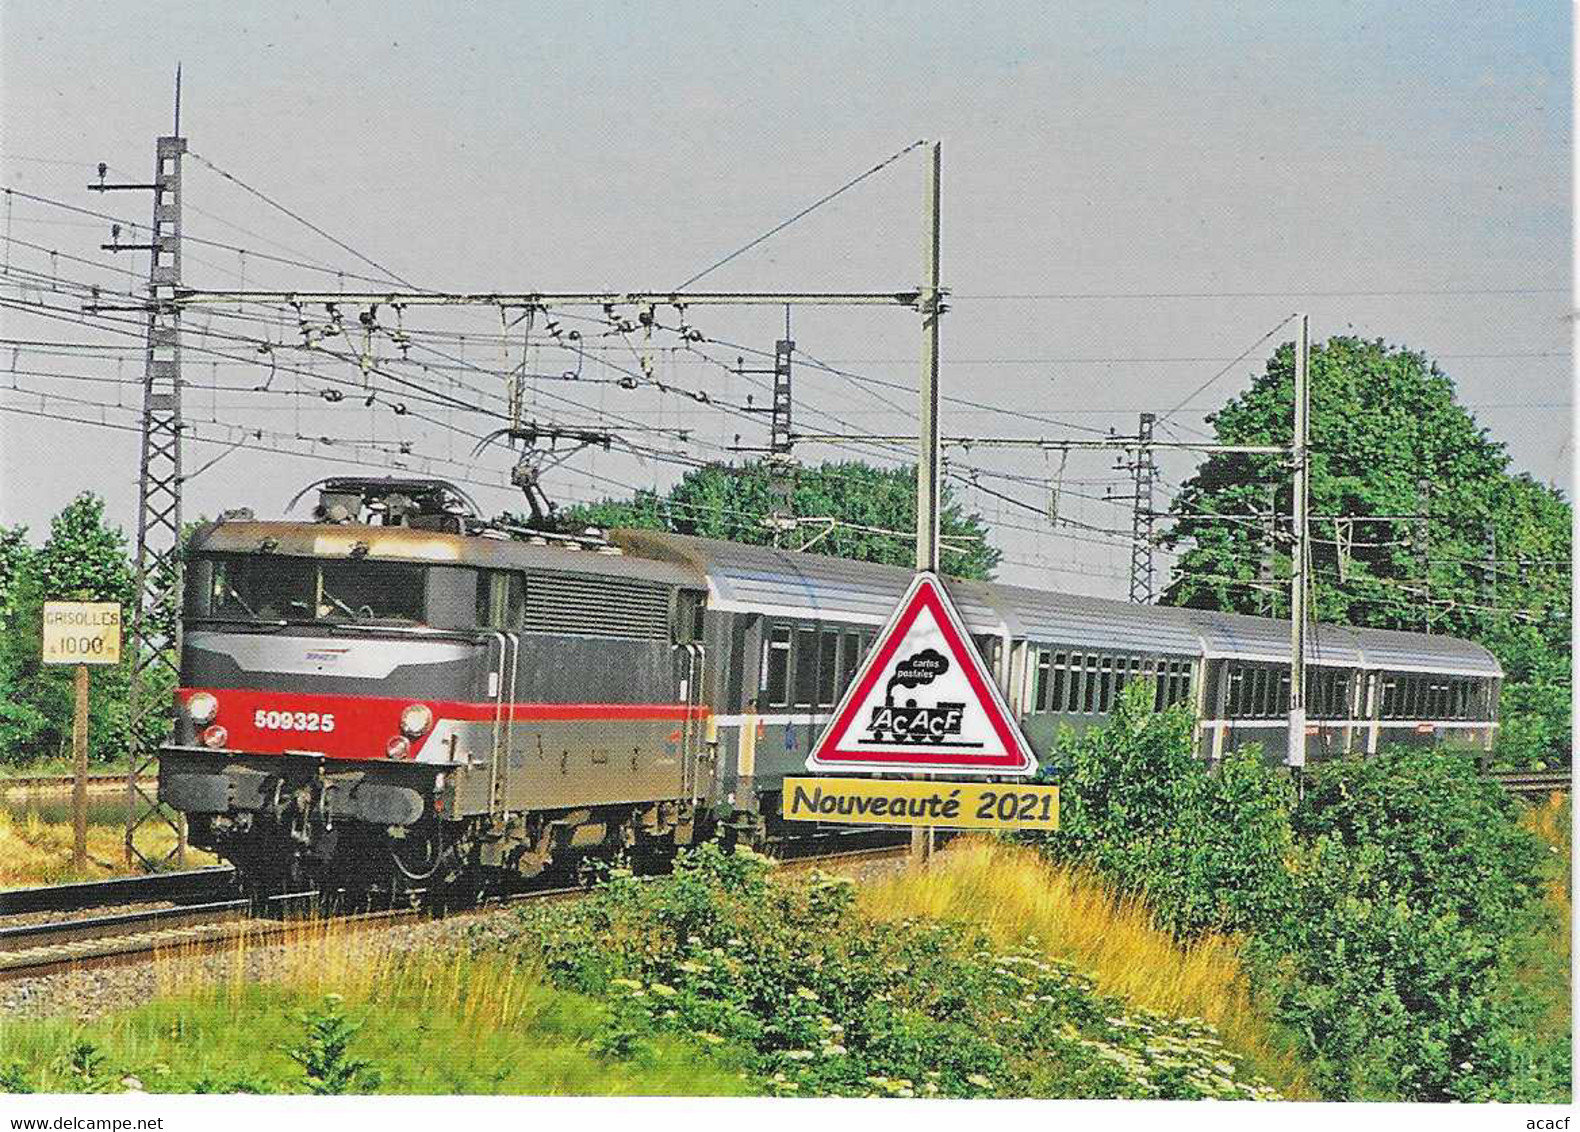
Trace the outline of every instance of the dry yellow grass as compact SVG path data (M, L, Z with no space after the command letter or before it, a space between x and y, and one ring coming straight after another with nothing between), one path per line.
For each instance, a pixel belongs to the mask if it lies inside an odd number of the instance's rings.
M1052 957L1067 961L1093 978L1101 991L1170 1016L1201 1018L1216 1027L1229 1047L1245 1055L1264 1076L1291 1097L1307 1093L1296 1055L1274 1039L1267 1020L1253 1007L1236 940L1212 935L1186 948L1155 926L1144 904L1116 899L1096 878L1079 870L1054 865L1029 848L983 839L964 839L943 850L925 871L911 870L892 879L870 883L859 889L859 904L870 916L891 919L919 916L978 925L1003 946L1033 942Z
M0 888L99 879L131 872L124 864L124 827L90 823L87 829L88 866L82 870L72 869L73 829L71 822L50 822L30 813L22 818L0 808ZM176 834L162 822L148 822L138 835L138 846L146 855L158 859L168 854L176 844ZM217 863L213 856L189 849L186 866L195 868Z
M1556 860L1554 867L1547 877L1548 896L1564 913L1567 919L1570 902L1571 880L1570 868L1572 820L1570 796L1561 792L1554 792L1543 802L1525 812L1521 818L1521 824L1534 833L1551 849Z
M529 1023L541 1008L544 998L537 973L520 965L440 951L411 951L392 945L390 933L351 922L309 918L289 926L284 934L261 939L244 934L228 944L219 967L192 962L197 952L184 946L155 956L156 977L161 997L219 991L220 1000L238 1008L260 980L309 996L334 994L350 1005L399 1001L403 1009L442 1014L470 1032L509 1030Z

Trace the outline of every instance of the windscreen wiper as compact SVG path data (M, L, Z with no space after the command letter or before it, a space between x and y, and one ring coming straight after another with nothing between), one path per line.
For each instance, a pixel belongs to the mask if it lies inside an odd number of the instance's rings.
M188 622L211 624L221 624L241 628L264 628L273 629L285 627L294 624L304 624L309 622L295 622L284 619L238 619L215 616L187 617Z

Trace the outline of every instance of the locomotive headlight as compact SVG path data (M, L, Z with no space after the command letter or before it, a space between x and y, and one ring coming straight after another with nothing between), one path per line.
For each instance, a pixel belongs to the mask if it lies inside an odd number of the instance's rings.
M216 725L207 728L201 735L201 740L204 745L212 749L223 748L228 740L227 730L222 726Z
M219 705L216 697L210 693L201 691L192 695L186 702L185 710L190 720L195 724L201 727L213 722L217 715Z
M426 704L411 704L402 710L399 722L400 731L407 737L418 738L427 732L433 721L433 713Z
M409 740L403 736L396 735L390 738L386 745L386 755L388 759L399 760L409 759L412 755L411 746Z

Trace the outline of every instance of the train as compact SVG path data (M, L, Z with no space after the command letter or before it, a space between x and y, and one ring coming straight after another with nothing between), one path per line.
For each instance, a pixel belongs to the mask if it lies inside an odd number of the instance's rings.
M258 889L343 888L416 893L491 877L529 878L627 854L632 861L662 862L678 848L716 834L758 842L790 833L777 816L784 777L803 772L809 750L913 574L901 568L648 530L616 529L565 535L483 519L465 493L446 481L339 478L321 482L310 520L260 520L243 510L197 528L187 544L175 729L159 753L159 800L185 817L191 844L218 854ZM1286 760L1289 622L1213 611L1132 604L991 582L948 579L949 589L984 659L1040 758L1062 728L1101 724L1128 685L1145 681L1157 708L1183 703L1194 709L1197 751L1208 762L1253 741L1273 760ZM1306 635L1309 761L1405 742L1485 753L1495 737L1501 667L1479 644L1444 636L1320 624Z

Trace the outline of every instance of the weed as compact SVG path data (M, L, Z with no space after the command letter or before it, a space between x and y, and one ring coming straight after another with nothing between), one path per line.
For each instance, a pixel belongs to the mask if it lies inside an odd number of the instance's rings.
M351 1043L362 1027L362 1023L353 1021L344 1014L341 995L326 995L321 1005L296 1016L306 1030L302 1044L285 1050L288 1057L302 1068L310 1092L321 1095L337 1095L376 1088L382 1078L369 1060L354 1058L349 1053Z
M858 912L852 881L822 874L775 879L764 859L707 845L679 856L673 876L644 883L618 877L574 905L529 908L474 929L471 940L475 956L512 955L562 987L598 996L611 1004L622 1043L637 1035L675 1035L741 1063L769 1094L804 1096L1013 1096L1262 1098L1276 1095L1225 1050L1214 1029L1199 1019L1168 1018L1100 993L1089 978L1031 946L1000 947L974 926L913 919L885 923Z
M85 1038L79 1038L72 1042L66 1054L65 1073L71 1081L75 1091L86 1093L106 1091L110 1086L110 1077L105 1069L106 1059L95 1043Z

